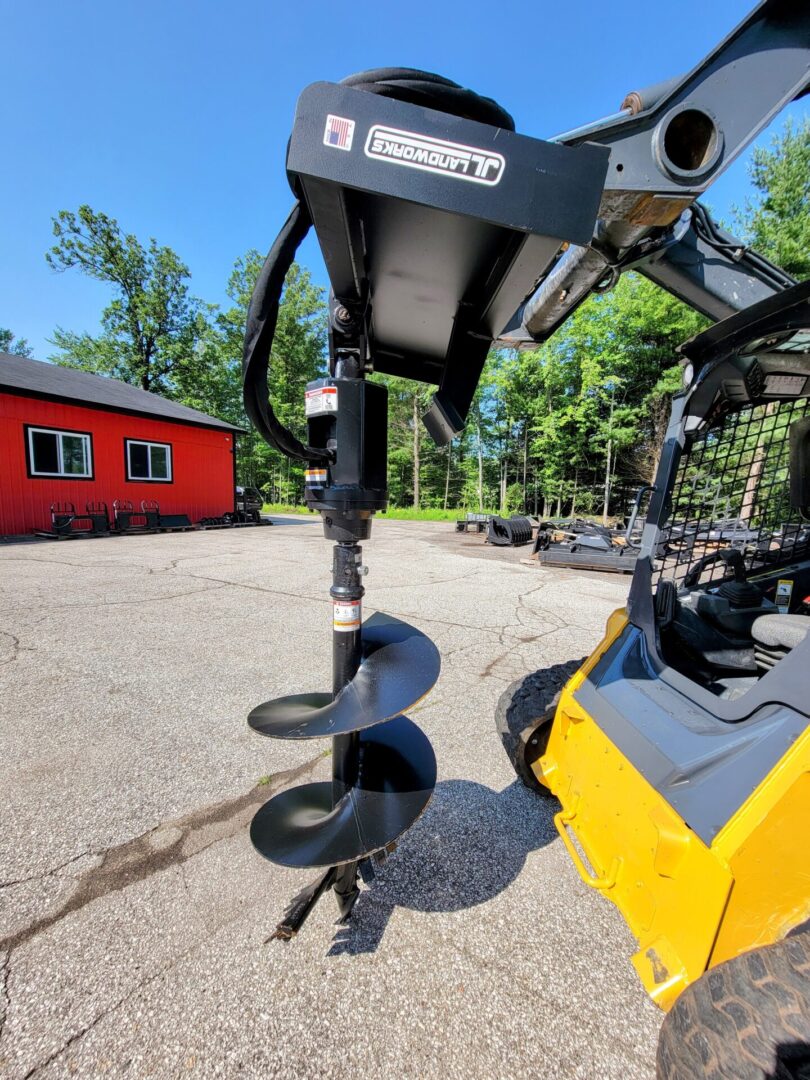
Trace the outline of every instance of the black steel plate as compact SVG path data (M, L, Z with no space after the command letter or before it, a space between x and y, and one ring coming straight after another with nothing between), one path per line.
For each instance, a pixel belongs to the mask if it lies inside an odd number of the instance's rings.
M552 549L541 553L540 560L541 565L599 571L623 573L633 573L637 560L637 555L621 555L613 553L605 553L581 551L576 552L558 551Z
M362 305L372 296L372 338L375 370L442 385L455 362L465 370L470 398L479 374L476 343L482 365L488 339L497 337L555 258L563 241L585 245L592 239L608 164L609 150L595 144L571 147L543 141L345 85L320 82L307 87L299 98L286 164L295 192L302 195L310 211L333 290L340 301ZM409 152L379 155L374 148L378 135L384 143L417 140L420 155L430 146L449 160L457 153L502 164L498 171L477 178L436 167L410 167ZM354 131L348 144L339 149L325 137L330 116L344 120ZM446 387L446 396L462 419L469 405L467 394Z
M264 805L254 817L250 827L251 840L258 851L269 860L290 867L326 867L354 861L385 847L408 829L424 811L430 800L436 781L436 761L430 742L421 730L406 717L399 716L362 735L360 741L360 771L357 784L332 808L332 782L309 783L281 793Z
M255 708L248 716L249 726L259 734L282 739L305 739L335 736L365 729L397 715L410 708L430 691L440 674L440 657L436 646L421 631L391 616L378 613L363 623L362 634L364 658L355 677L333 701L330 694L316 693L291 695L269 701Z

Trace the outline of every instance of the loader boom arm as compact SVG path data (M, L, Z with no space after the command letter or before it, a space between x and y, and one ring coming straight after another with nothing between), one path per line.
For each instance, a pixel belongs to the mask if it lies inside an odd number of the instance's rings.
M793 284L791 278L718 228L696 200L729 166L784 106L810 90L810 7L788 0L764 0L688 75L626 97L620 113L556 137L555 141L572 146L591 141L610 148L611 156L596 227L589 246L570 246L541 280L500 339L507 344L527 344L546 340L589 294L612 286L624 270L634 268L716 321Z

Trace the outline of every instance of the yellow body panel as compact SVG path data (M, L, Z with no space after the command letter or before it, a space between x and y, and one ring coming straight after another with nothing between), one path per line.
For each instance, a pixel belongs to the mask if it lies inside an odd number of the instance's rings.
M810 731L808 727L765 780L715 838L711 850L731 868L734 885L710 962L712 966L754 947L780 940L789 930L810 918L810 842L806 836L810 820Z
M773 942L810 915L810 885L805 828L810 816L810 729L799 739L708 847L693 833L673 809L616 748L574 698L578 686L627 624L624 610L610 617L604 640L562 693L546 751L534 766L538 778L551 789L563 806L554 821L584 882L601 891L618 906L640 945L632 960L647 991L661 1008L668 1009L681 991L712 965L757 945Z

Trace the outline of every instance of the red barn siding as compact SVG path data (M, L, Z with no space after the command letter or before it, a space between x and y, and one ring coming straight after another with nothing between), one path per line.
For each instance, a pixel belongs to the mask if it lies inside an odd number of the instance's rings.
M78 512L83 512L88 501L106 501L111 514L114 499L130 500L137 509L142 499L157 499L163 513L186 513L194 523L203 517L219 515L233 508L233 451L235 439L234 432L208 428L5 393L0 390L0 535L23 534L50 527L50 504L56 502L72 501ZM27 473L25 424L92 434L93 479L30 478ZM171 444L173 482L127 481L124 439L134 439Z

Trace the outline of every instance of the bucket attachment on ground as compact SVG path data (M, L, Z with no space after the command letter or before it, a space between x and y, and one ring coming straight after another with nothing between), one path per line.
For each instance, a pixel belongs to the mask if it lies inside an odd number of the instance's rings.
M519 546L530 543L532 539L533 527L529 518L517 516L509 518L494 516L489 521L486 542L498 546Z
M624 529L613 528L584 519L540 523L535 540L532 554L544 566L622 573L633 573L639 553L644 519L639 513L644 499L656 489L651 485L644 485L637 491L629 519Z
M466 518L457 520L455 526L455 531L460 532L467 532L472 530L479 534L483 532L487 531L489 521L492 515L483 513L476 513L468 512Z

